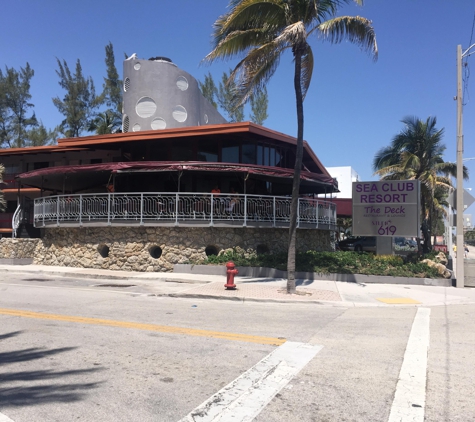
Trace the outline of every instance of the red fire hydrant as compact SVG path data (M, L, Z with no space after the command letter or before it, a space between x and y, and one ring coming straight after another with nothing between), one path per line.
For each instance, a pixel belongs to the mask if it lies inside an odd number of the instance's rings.
M226 270L227 276L227 281L225 285L223 286L227 289L235 289L236 285L234 283L234 276L238 274L238 270L235 268L235 264L230 261L226 263L227 272Z

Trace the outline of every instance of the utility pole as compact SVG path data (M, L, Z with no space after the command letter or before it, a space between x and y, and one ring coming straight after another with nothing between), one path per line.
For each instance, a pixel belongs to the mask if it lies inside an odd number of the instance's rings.
M456 288L464 288L464 245L463 222L463 149L463 103L462 80L462 59L474 53L469 51L475 46L474 43L463 53L461 44L457 46L457 129L457 155L456 190L457 194L456 201L456 246L457 250L456 267Z
M460 44L457 47L457 148L456 193L457 191L456 200L456 251L456 288L464 288L464 250L463 227L463 130L462 75L462 48Z

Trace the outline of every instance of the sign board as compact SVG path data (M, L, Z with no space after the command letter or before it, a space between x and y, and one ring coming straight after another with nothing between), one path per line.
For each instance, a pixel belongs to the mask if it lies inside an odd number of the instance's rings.
M475 198L466 190L464 188L463 193L463 202L464 210L465 210L469 207L475 202ZM457 208L457 191L456 189L449 193L448 198L448 202L450 206L455 209Z
M392 181L364 182L353 182L352 190L353 208L353 235L368 236L386 236L419 237L420 231L420 182L416 180L396 180Z
M437 251L441 251L445 253L447 253L447 245L434 245L432 246L433 250Z

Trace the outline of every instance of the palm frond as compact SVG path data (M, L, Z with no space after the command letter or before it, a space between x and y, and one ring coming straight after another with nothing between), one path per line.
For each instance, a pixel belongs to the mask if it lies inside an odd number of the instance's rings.
M213 35L215 46L217 46L232 32L258 29L266 27L268 31L272 28L277 28L285 25L285 8L281 0L243 0L239 1L230 1L231 11L227 14L220 16L216 21L214 25L214 31Z
M329 41L332 43L340 43L344 40L348 40L352 43L360 45L363 50L367 51L372 55L374 60L377 60L378 55L378 51L375 34L370 20L358 16L354 17L348 16L344 16L328 20L318 25L318 29L321 37L325 40Z
M275 41L261 47L251 50L244 59L239 62L231 74L230 79L235 81L236 88L234 104L236 107L245 103L249 97L263 88L275 72L279 64L281 55L288 47L284 45L277 46Z
M303 54L301 58L302 63L301 64L301 87L303 98L305 99L307 93L310 85L313 72L314 64L314 59L312 50L310 45L306 44L305 52Z

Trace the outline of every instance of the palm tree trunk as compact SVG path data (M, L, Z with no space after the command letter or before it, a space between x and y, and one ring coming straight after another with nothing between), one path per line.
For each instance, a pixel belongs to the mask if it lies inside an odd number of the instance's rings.
M298 202L299 197L300 177L303 155L303 132L304 126L303 103L303 97L301 87L301 61L302 51L297 47L294 52L295 66L294 85L296 96L297 122L298 126L297 141L296 156L294 174L292 189L292 196L290 213L289 239L287 269L288 273L287 288L287 294L295 293L296 289L295 277L297 224Z
M424 194L423 195L422 193L421 198L422 221L421 228L424 242L423 247L423 253L425 254L429 252L430 237L429 232L428 224L428 220L427 205L426 200Z

